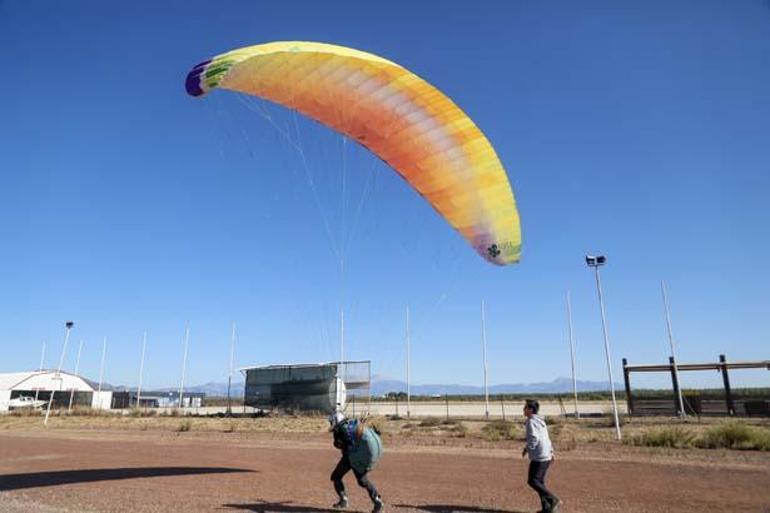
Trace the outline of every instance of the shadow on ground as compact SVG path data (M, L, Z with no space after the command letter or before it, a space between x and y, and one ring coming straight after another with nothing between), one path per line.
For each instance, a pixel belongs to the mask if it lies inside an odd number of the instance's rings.
M396 504L395 507L404 508L410 508L419 511L424 511L432 513L500 513L525 513L524 510L507 510L473 506L455 505L442 505L438 504L422 505Z
M258 503L240 504L226 504L222 505L223 508L246 511L257 513L283 513L287 512L302 513L308 513L335 512L340 511L329 508L317 508L308 506L294 505L290 502L280 502L276 503L266 502L256 502Z
M123 468L89 469L43 472L20 474L0 475L0 491L5 491L39 487L64 485L81 483L129 479L208 474L216 474L246 472L255 472L252 470L215 467L143 467L139 468Z

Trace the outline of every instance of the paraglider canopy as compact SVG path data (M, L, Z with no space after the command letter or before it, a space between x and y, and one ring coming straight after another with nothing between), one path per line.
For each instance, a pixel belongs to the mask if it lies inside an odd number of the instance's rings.
M452 100L426 81L399 65L376 55L345 47L320 43L291 41L269 43L237 49L217 56L194 67L186 78L186 91L193 96L201 96L217 87L257 96L297 111L357 141L387 163L433 206L436 211L487 261L499 265L519 262L521 246L520 222L513 193L505 170L490 142L476 125Z

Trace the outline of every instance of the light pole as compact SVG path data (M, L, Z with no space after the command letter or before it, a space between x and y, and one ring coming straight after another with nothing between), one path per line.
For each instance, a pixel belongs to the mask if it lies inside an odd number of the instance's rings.
M56 379L62 380L60 374L66 352L66 350L71 329L74 325L74 322L68 320L65 324L65 338L56 375ZM52 389L50 393L49 400L44 421L44 425L47 425L48 420L54 396L54 391L52 386Z
M606 264L606 257L602 255L597 256L587 255L585 258L587 266L594 268L595 272L596 282L601 314L604 341L607 364L611 393L613 413L617 439L622 440L616 399L611 364L610 349L607 328L605 310L599 268Z

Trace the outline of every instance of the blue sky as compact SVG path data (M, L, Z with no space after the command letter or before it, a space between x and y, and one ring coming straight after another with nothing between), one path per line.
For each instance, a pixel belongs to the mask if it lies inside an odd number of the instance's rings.
M321 361L338 358L339 308L346 309L346 357L373 360L373 372L397 378L404 375L404 308L411 305L414 382L481 383L480 302L485 299L491 383L546 381L569 374L564 295L572 290L580 379L602 380L606 374L594 280L582 261L586 252L604 252L610 260L603 274L616 378L623 355L633 362L661 362L668 356L659 280L667 280L681 361L769 358L770 265L767 260L770 210L770 6L764 1L618 2L339 2L321 8L317 2L179 2L36 2L0 1L0 52L5 70L0 97L3 185L0 189L0 352L0 372L36 368L44 340L48 343L47 367L57 365L65 319L76 321L65 366L73 368L77 341L85 340L82 374L97 377L102 337L108 337L106 381L125 384L137 383L142 331L149 331L145 383L157 387L178 384L185 322L191 326L188 383L226 380L230 322L238 321L236 364ZM191 66L217 53L248 44L295 39L332 42L376 53L412 69L451 96L487 134L508 170L523 221L523 262L499 269L484 262L399 178L372 156L324 128L281 109L221 91L197 100L184 94L184 77ZM735 384L770 384L767 371L734 375ZM265 115L306 149L308 167ZM718 375L686 376L685 385L718 385Z

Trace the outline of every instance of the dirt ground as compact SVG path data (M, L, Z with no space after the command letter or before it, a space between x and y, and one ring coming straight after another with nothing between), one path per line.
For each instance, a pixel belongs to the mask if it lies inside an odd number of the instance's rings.
M46 429L23 419L0 428L0 512L206 512L210 511L293 512L326 512L335 499L329 476L339 455L330 445L329 436L313 422L292 430L175 431L146 428L130 430L104 426L76 427L60 423ZM548 481L564 501L563 512L751 512L770 513L770 453L748 451L666 450L624 446L601 440L559 452ZM491 441L385 436L386 455L371 476L386 502L388 512L534 512L540 508L534 493L525 486L527 462L519 457L520 441ZM351 475L346 478L351 498L351 511L370 511L370 502Z

